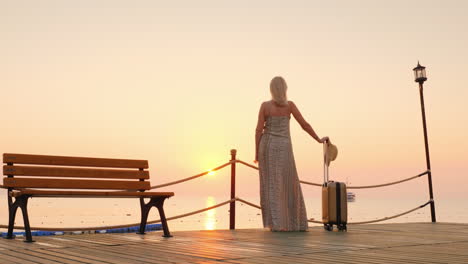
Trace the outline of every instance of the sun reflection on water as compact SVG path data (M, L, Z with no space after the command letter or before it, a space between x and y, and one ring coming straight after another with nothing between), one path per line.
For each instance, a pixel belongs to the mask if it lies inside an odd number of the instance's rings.
M212 209L205 212L205 214L204 225L206 230L215 230L216 228L216 209ZM211 196L208 196L206 200L206 207L209 207L215 205L215 198Z

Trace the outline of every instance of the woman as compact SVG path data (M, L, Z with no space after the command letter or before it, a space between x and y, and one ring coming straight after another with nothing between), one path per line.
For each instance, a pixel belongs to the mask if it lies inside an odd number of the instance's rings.
M295 104L291 101L287 101L286 91L288 86L282 77L275 77L271 80L270 89L272 100L262 103L259 113L258 122L256 129L256 157L255 161L259 163L260 181L260 190L263 224L265 228L270 228L271 231L306 231L308 227L306 210L299 180L296 169L290 136L289 125L291 113L305 131L311 135L317 142L322 143L328 140L328 137L319 138L309 123L305 121Z

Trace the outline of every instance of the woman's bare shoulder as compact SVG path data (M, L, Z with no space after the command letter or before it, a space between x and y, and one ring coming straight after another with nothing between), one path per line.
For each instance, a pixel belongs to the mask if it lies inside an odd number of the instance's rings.
M262 101L261 107L264 108L270 105L271 103L271 101L264 101L263 103Z

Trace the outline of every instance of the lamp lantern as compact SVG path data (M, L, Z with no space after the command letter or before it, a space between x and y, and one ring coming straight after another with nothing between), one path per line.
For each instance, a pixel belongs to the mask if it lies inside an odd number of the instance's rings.
M413 69L415 77L415 82L417 82L421 84L425 82L424 81L428 80L427 79L426 74L425 67L420 65L419 61L418 60L418 65Z

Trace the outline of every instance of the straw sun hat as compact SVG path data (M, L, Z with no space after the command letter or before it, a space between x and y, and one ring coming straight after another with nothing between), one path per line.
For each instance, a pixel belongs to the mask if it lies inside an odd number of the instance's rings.
M330 163L330 162L335 160L336 159L338 154L338 150L336 146L334 145L329 141L327 141L325 145L326 145L325 148L326 150L325 161L327 165L328 167Z

